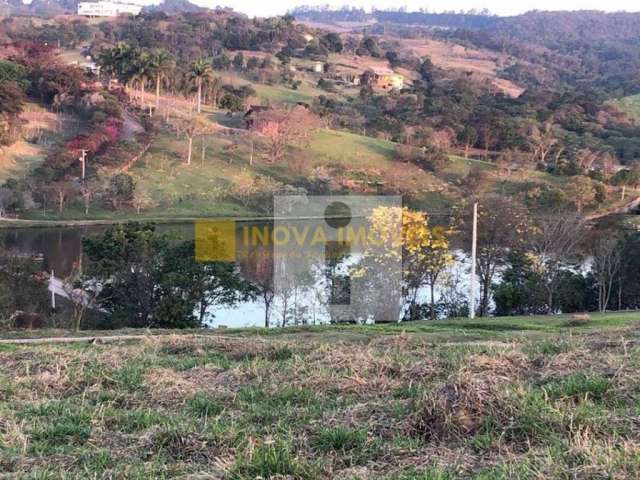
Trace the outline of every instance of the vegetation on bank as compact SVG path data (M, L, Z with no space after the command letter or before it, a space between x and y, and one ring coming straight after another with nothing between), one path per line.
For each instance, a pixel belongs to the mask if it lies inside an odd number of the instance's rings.
M504 478L514 479L607 476L635 479L640 471L637 458L640 434L634 422L640 392L635 374L640 358L635 342L636 319L626 327L614 327L616 316L597 317L600 326L569 327L541 338L529 337L526 323L544 325L544 319L512 319L514 327L523 321L521 335L504 342L489 332L482 341L461 341L457 331L443 329L442 342L434 342L430 336L385 326L378 328L364 326L309 335L282 330L275 335L258 338L226 335L148 337L141 342L24 346L0 345L0 407L3 419L0 435L0 464L5 473L26 478L170 478L205 475L218 479L268 478L345 479ZM424 322L407 325L420 328Z

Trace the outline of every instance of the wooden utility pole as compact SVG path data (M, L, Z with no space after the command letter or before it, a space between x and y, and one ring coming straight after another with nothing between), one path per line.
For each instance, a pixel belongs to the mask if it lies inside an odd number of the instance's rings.
M84 182L86 174L86 158L87 150L83 149L81 151L80 163L81 161L82 172L81 176L83 181Z
M471 259L471 269L469 297L469 319L475 319L475 302L476 280L476 262L477 240L477 219L478 203L476 202L473 207L473 221L472 236Z

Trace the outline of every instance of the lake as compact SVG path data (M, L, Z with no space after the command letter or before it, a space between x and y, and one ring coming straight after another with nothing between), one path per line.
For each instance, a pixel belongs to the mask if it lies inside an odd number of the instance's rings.
M234 226L237 248L237 265L245 278L254 280L264 273L264 263L269 262L268 272L277 274L278 279L273 286L276 293L270 316L270 324L312 324L325 323L335 318L336 312L328 310L327 292L332 288L328 283L326 272L327 262L324 243L311 260L305 259L306 268L299 268L299 260L294 263L276 254L283 251L276 246L261 244L265 236L279 235L272 222L236 222ZM106 225L91 225L93 226L0 229L0 248L19 255L38 257L41 262L43 271L53 272L57 278L64 278L69 275L76 264L86 265L87 260L82 253L82 237L99 234L110 227ZM207 322L210 327L237 327L264 326L265 312L263 301L256 300L233 307L217 308L210 312ZM303 251L307 256L312 249L307 246L314 230L309 228L318 223L306 219L288 223L287 228L292 233L292 237L302 241L302 234L307 235L306 246L296 245L293 249L287 244L287 254L297 254ZM195 222L157 224L157 230L178 240L193 240L196 236ZM457 274L465 277L466 256L457 249ZM360 258L362 250L355 241L348 253L351 265ZM376 301L391 302L396 298L390 288ZM341 269L337 265L335 274L344 279L344 264ZM420 293L420 298L425 302L428 297L425 291ZM353 295L357 295L356 287L351 285ZM466 285L466 277L461 281Z

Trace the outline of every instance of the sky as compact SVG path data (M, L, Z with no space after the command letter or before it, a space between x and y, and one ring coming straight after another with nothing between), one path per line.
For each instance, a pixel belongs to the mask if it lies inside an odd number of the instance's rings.
M513 15L536 9L541 10L579 10L583 9L613 11L640 11L640 6L637 0L521 0L517 1L493 0L433 0L426 2L407 2L403 0L320 0L316 2L309 0L268 0L264 1L248 0L191 0L195 3L211 8L218 5L231 7L235 10L253 16L262 16L282 14L294 7L301 4L322 5L327 4L338 8L346 5L364 8L368 10L373 6L379 9L407 6L407 10L414 11L423 8L433 11L469 10L474 9L480 10L486 8L497 15Z

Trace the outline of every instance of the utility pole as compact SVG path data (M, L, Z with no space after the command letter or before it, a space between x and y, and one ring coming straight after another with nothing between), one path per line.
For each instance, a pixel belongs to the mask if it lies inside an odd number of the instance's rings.
M51 273L50 281L51 297L51 304L52 310L56 310L56 300L55 295L54 278L55 278L54 274L54 270L52 270Z
M82 176L82 181L84 182L86 174L86 158L87 150L83 149L81 151L81 156L79 160L80 160L82 169L82 173L81 178Z
M469 319L475 319L475 302L476 280L476 261L477 239L477 219L478 203L476 202L473 207L473 223L472 236L471 259L471 269L469 297Z

